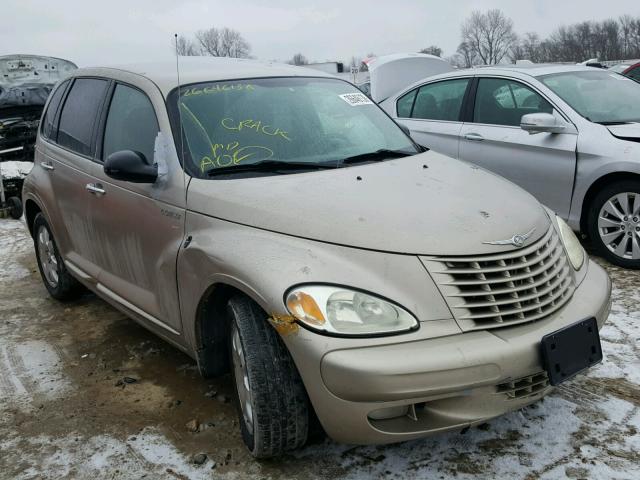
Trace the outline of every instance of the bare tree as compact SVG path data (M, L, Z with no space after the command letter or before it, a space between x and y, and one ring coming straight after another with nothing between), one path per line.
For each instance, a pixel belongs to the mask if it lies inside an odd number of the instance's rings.
M622 15L619 19L621 38L621 45L623 53L623 56L627 56L631 52L632 35L634 23L634 19L629 15Z
M476 59L476 55L474 51L471 47L467 42L462 42L458 47L457 51L458 59L456 58L457 66L465 68L470 68L477 63Z
M443 50L440 47L433 45L426 48L421 49L419 52L420 53L433 55L438 57L442 57Z
M513 21L505 16L499 9L493 9L484 13L477 11L472 12L471 16L462 24L462 33L463 41L476 56L486 65L491 65L500 63L507 54L515 42L517 37L513 30Z
M250 46L238 31L226 27L219 29L213 27L206 30L199 30L195 35L197 41L200 45L203 54L218 57L248 58L250 53Z
M296 53L288 63L292 65L296 65L298 66L310 64L307 58L301 53Z
M239 32L235 30L227 28L223 28L221 32L221 46L223 55L222 56L238 58L248 58L251 50L249 43L245 40Z
M534 32L526 32L521 42L523 53L523 58L531 61L535 63L542 62L541 42L538 34Z
M176 49L178 55L183 56L196 56L201 55L198 46L194 42L194 41L181 35L177 37L176 43L171 46Z

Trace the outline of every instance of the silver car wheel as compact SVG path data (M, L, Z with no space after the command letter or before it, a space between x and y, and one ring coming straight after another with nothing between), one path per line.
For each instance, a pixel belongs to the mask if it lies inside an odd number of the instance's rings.
M599 213L598 220L598 231L603 244L618 257L635 260L640 259L640 195L633 192L623 192L615 195L605 202Z
M37 236L38 255L41 264L45 279L52 288L56 288L59 281L59 267L57 257L56 257L54 244L47 227L41 226L38 231Z
M232 335L231 339L232 345L232 358L234 369L235 379L240 406L248 432L253 432L253 397L250 384L246 365L246 361L242 344L238 330L234 322L232 324Z

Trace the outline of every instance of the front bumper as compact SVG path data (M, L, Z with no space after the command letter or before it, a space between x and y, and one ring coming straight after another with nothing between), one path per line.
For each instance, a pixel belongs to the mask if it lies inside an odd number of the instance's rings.
M608 276L600 266L590 261L587 274L568 304L548 318L528 324L483 331L476 331L428 339L412 340L409 335L387 338L385 343L363 339L356 343L318 335L303 329L284 337L299 370L314 408L326 432L336 441L357 444L387 443L407 440L438 432L467 427L524 406L541 398L550 391L542 365L539 343L544 335L585 318L595 316L600 329L609 315L611 286ZM433 322L423 322L420 329L429 329Z

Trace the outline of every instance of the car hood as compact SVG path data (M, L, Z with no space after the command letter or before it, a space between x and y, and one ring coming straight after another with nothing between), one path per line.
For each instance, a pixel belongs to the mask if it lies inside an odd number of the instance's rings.
M274 176L234 179L192 179L189 186L188 210L253 227L309 239L353 247L407 254L434 255L463 255L501 252L514 249L512 245L490 245L482 242L504 240L535 229L527 244L540 237L549 229L549 218L542 206L527 192L496 175L468 163L455 160L434 152L428 152L410 157L337 169Z
M640 123L635 123L631 124L609 126L605 127L610 131L610 133L617 138L630 141L640 142Z

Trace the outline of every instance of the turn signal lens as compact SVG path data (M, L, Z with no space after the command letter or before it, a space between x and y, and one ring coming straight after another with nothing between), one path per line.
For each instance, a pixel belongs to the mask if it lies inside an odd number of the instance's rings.
M326 321L324 316L313 297L301 291L295 291L290 294L287 299L287 307L290 313L299 320L313 326L322 326Z

